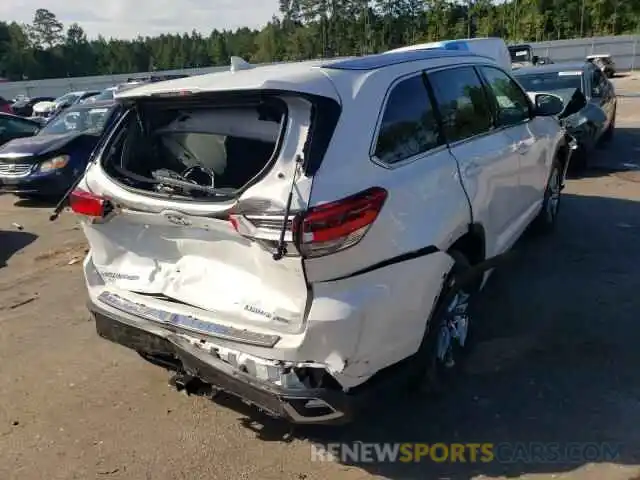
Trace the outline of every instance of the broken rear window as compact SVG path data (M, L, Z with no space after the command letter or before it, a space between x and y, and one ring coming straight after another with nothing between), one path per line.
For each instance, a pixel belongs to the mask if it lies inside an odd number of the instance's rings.
M277 155L286 117L286 106L284 102L275 99L264 102L223 107L192 104L181 106L179 102L167 101L150 105L133 107L128 113L114 140L103 157L105 168L109 174L131 187L155 192L188 197L219 196L227 197L241 189L269 167Z

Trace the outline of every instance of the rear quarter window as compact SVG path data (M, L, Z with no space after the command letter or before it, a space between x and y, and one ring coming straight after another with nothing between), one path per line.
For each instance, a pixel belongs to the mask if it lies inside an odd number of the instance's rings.
M428 77L433 89L441 116L445 136L448 142L460 141L489 131L492 127L492 117L486 93L478 75L472 67L459 67L430 73Z
M395 164L428 151L442 144L441 135L430 99L421 73L395 84L390 93L384 111L375 146L375 157L380 161L387 164Z

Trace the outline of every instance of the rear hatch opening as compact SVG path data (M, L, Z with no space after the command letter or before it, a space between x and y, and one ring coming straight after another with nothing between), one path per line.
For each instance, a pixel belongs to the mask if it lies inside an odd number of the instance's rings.
M248 187L256 182L273 164L278 156L288 118L286 102L276 96L268 97L263 96L230 103L215 102L208 98L184 101L179 98L140 101L132 105L125 114L102 156L102 165L108 175L123 186L161 196L205 201L228 200L238 196Z
M226 331L298 334L304 331L312 294L292 226L296 215L309 210L312 184L338 120L342 107L333 99L283 91L254 93L236 92L136 99L129 103L123 102L125 112L107 134L96 160L69 199L73 211L81 217L91 250L84 271L88 279L93 269L100 281L88 286L94 302L109 295L190 320L187 330L194 330L193 319L198 319L198 333L215 337L212 331ZM242 343L242 334L232 334L226 339Z

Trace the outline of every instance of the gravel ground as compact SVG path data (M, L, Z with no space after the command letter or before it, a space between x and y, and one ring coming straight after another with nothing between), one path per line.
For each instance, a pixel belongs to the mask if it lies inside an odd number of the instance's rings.
M551 238L524 238L518 245L516 258L493 276L482 299L482 339L470 362L467 382L444 401L432 403L408 398L371 417L368 421L339 430L290 428L274 421L258 421L236 402L217 403L179 394L167 387L167 374L125 349L98 339L86 311L80 263L86 247L72 215L63 215L55 224L47 221L50 208L18 201L10 195L0 199L0 479L275 479L454 478L530 478L623 479L640 478L640 381L636 370L639 363L640 255L640 102L640 78L616 78L620 99L614 144L599 152L590 173L567 183L558 230ZM353 464L311 461L310 442L355 441L371 442L617 442L622 450L616 461L566 464Z

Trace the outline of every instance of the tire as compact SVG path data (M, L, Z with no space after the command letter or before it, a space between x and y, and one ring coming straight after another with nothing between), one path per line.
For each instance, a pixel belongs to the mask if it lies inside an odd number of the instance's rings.
M21 200L35 201L39 201L43 198L35 194L30 194L18 193L14 195Z
M34 202L38 202L46 204L55 204L60 197L55 195L51 195L41 194L33 193L35 194L15 194L20 199Z
M454 258L455 262L446 280L435 307L426 327L417 359L420 365L412 385L412 390L430 397L441 397L456 384L463 372L464 364L472 345L471 325L469 311L473 299L478 290L474 288L459 291L453 298L450 297L452 284L454 276L461 273L470 268L470 263L464 255L455 250L448 253ZM464 334L461 340L452 335L451 322L456 322L457 327L462 327ZM454 305L459 311L457 316L451 309Z
M562 188L562 167L557 160L554 164L545 189L542 207L538 215L534 220L532 224L533 229L536 233L547 234L554 231L557 223L557 217L560 209Z
M569 166L572 172L577 173L583 173L588 167L588 154L585 147L583 145L579 145L577 150L575 150L572 154Z

